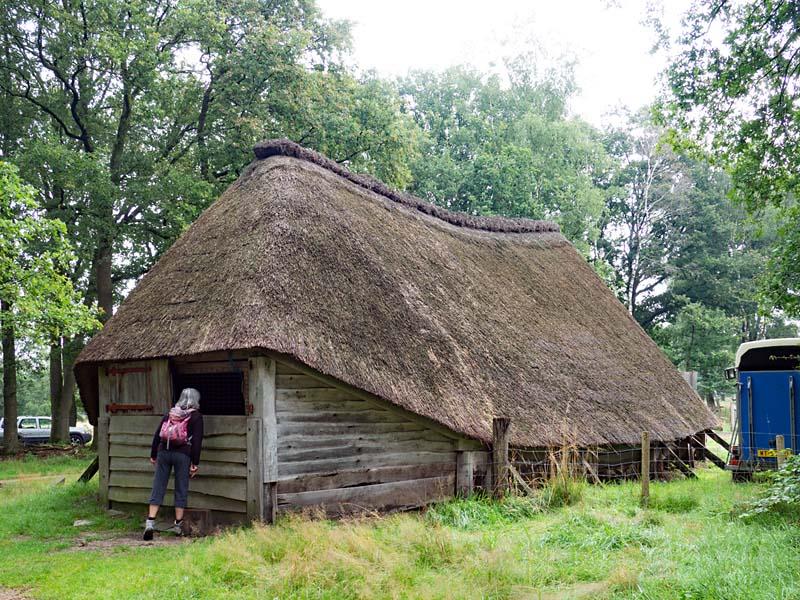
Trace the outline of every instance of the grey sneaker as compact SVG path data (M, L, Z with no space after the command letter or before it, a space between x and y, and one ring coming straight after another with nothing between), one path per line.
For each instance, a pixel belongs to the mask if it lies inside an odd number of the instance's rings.
M171 533L175 535L179 536L183 535L182 521L181 523L174 521L172 525L164 530L163 531L167 533Z
M148 541L152 540L154 535L155 527L155 520L147 518L145 524L145 528L143 536L143 540Z

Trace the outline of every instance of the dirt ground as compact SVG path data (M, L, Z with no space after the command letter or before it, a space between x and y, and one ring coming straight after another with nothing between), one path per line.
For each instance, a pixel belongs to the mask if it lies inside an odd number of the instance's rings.
M0 587L0 600L30 600L28 596L19 591Z
M130 534L109 536L89 536L81 537L75 540L75 546L65 551L109 551L119 547L148 547L167 546L179 544L191 543L191 538L178 536L170 534L157 534L152 541L143 541L141 531ZM0 600L5 600L1 595Z

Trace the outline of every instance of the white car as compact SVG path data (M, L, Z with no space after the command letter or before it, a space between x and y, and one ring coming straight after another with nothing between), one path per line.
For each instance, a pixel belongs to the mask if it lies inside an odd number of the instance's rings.
M46 443L50 441L51 417L33 416L20 416L17 421L18 431L18 435L23 444L27 445L41 443ZM81 445L89 443L92 438L91 434L83 431L75 427L71 427L69 431L69 436L70 442L77 445ZM0 419L0 439L2 439L4 424L4 419Z

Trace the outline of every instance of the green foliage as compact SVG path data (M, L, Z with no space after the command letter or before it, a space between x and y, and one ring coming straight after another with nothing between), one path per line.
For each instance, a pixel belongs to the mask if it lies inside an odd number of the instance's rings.
M24 176L41 190L47 214L64 220L78 245L72 280L90 302L97 298L107 313L132 281L140 277L212 200L235 179L252 158L252 144L262 138L288 136L323 152L357 170L367 170L398 186L406 185L416 142L411 120L402 115L396 90L371 76L357 79L342 66L341 56L349 44L348 24L324 19L313 0L288 1L244 0L223 3L182 0L164 5L145 1L101 0L79 4L56 4L27 0L3 4L0 90L3 100L0 118L18 125L3 132L0 142L23 168Z
M655 339L675 364L685 370L696 370L698 374L698 392L703 393L734 392L734 384L725 380L724 369L732 365L738 344L739 325L735 319L726 315L723 310L716 308L709 308L699 303L689 303L684 305L678 312L674 322L655 329L653 333Z
M800 513L800 454L788 457L781 469L777 471L764 495L750 505L740 516L746 519L770 513L790 516L797 520Z
M533 518L542 511L542 504L536 498L520 497L510 495L498 500L480 496L475 496L465 499L456 499L430 506L425 512L425 520L435 524L467 530L479 529L485 527L501 526L521 520Z
M45 340L89 329L96 323L90 310L82 304L65 272L69 272L73 256L66 235L66 227L62 222L44 218L34 198L34 189L22 182L14 165L0 160L0 299L13 309L8 314L12 322L7 324L30 336Z
M687 513L699 507L700 503L696 497L689 493L670 493L665 490L664 492L651 497L648 504L649 508L655 510L678 514L683 513Z
M655 535L652 530L633 524L614 524L591 515L578 513L573 515L551 528L543 535L540 543L544 546L556 546L564 548L595 549L606 551L618 550L632 546L643 548L653 547L656 543Z
M465 67L454 67L441 73L415 72L399 83L407 110L424 134L420 155L412 164L413 181L409 190L422 197L451 209L472 214L500 214L504 216L553 219L560 223L566 236L585 252L597 233L597 222L603 207L603 196L596 183L607 167L607 158L597 133L588 125L580 121L566 118L566 104L574 89L571 71L550 70L539 76L534 64L521 59L506 64L506 74L511 84L505 86L498 75L486 75Z
M661 110L666 121L694 142L710 159L728 169L733 183L732 195L757 216L770 205L781 207L780 243L775 247L763 285L765 301L794 315L800 314L797 290L800 274L796 259L796 234L800 217L794 203L800 187L800 108L797 103L800 78L800 39L797 34L798 4L786 0L731 2L717 1L693 5L684 18L684 28L677 42L677 52L666 74L669 95Z

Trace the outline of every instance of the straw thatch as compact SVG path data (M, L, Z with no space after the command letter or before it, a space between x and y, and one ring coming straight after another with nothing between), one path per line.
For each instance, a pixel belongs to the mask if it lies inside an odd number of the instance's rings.
M566 439L576 444L635 443L644 429L656 440L675 440L714 425L714 417L589 266L552 224L520 219L479 218L454 214L392 191L378 181L350 174L335 163L284 140L258 145L257 159L231 188L190 227L135 288L116 314L79 356L76 371L89 414L96 415L96 368L103 362L186 355L219 350L265 349L290 355L317 370L472 437L489 441L495 415L512 418L512 444L528 446L559 444Z

